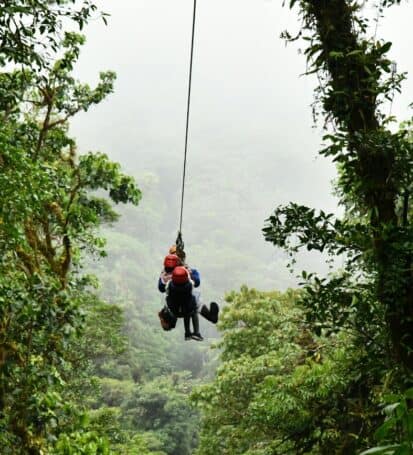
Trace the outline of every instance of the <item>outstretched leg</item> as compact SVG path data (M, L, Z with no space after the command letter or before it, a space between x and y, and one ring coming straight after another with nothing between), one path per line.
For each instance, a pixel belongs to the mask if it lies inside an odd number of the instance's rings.
M219 308L218 304L215 302L211 302L210 307L209 309L206 305L202 305L200 312L201 315L210 322L211 322L215 324L218 322Z

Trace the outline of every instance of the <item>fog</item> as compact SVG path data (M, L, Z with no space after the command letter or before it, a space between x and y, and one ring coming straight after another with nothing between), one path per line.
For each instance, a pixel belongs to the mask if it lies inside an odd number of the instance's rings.
M314 125L311 107L316 79L301 75L306 71L305 58L299 51L300 44L286 46L278 35L287 28L292 34L300 28L296 13L282 7L282 0L199 0L197 16L186 192L183 232L190 258L201 270L205 269L202 255L196 247L200 243L199 224L202 220L203 236L219 227L222 237L236 237L248 252L267 265L268 276L257 280L252 269L249 285L270 288L291 286L296 280L286 272L284 255L263 241L261 230L265 220L277 205L293 201L329 211L338 211L337 203L331 192L331 181L335 175L335 167L325 159L317 156L322 140L322 124ZM167 203L166 228L160 238L149 240L160 260L177 232L184 141L192 8L192 0L109 0L99 2L100 7L111 15L108 27L97 19L86 29L87 43L82 53L76 75L82 80L94 83L100 70L115 70L118 76L115 93L92 111L78 117L72 124L73 135L77 137L80 151L101 150L123 164L124 169L139 178L146 173L168 182L163 195ZM395 42L390 54L398 63L398 71L411 71L410 5L406 4L388 11L377 27L377 37ZM391 111L402 119L410 116L406 106L413 100L413 85L409 79L404 85L403 96L396 97ZM326 268L322 257L304 256L300 265L321 270ZM145 206L145 192L142 205L135 209L138 215ZM213 274L213 265L209 264L206 272ZM213 245L221 247L215 235Z

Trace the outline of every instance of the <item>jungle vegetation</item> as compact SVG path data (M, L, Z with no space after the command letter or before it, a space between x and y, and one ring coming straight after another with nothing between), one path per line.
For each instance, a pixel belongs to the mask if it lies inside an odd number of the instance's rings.
M397 73L388 57L391 43L372 37L362 2L346 0L292 0L286 5L300 12L301 28L297 37L284 32L286 41L303 40L309 73L318 74L314 111L326 130L321 156L336 162L338 177L334 188L344 212L342 217L293 203L277 207L264 224L265 240L288 253L292 263L300 250L321 252L324 260L343 258L343 266L322 277L310 270L301 272L301 289L284 291L259 291L245 286L228 294L217 333L213 327L203 329L218 349L210 352L207 345L185 344L179 330L164 335L155 317L161 301L152 297L160 256L155 239L171 235L164 218L165 205L171 202L167 179L159 180L155 174L126 175L105 153L80 151L69 131L70 118L104 101L114 91L115 73L104 71L93 88L76 80L72 73L85 39L80 33L91 19L108 20L91 0L11 0L0 5L0 192L0 454L83 454L232 455L413 453L412 377L413 361L413 299L411 203L412 144L411 123L406 121L397 130L387 108L406 75ZM204 258L211 282L205 284L206 291L223 292L232 282L223 282L224 272L235 260L239 266L233 273L246 281L252 270L259 276L265 267L235 237L220 231L218 219L214 233L206 233L202 218L195 227L199 235L198 256ZM380 0L380 15L398 1ZM150 225L150 241L142 241ZM204 181L196 189L204 192Z
M364 2L337 0L293 1L287 5L298 10L302 24L297 37L286 32L282 35L288 42L302 40L309 74L317 73L319 84L315 92L314 115L324 121L324 147L319 154L336 162L338 177L334 189L344 210L343 217L294 203L278 207L266 221L263 232L267 241L285 250L293 261L301 249L320 252L333 260L340 256L344 266L336 268L327 276L320 276L311 271L302 271L301 290L296 294L266 294L246 289L228 297L230 304L225 310L221 325L223 332L221 362L214 382L199 389L193 397L203 411L203 422L199 454L221 453L236 454L338 454L359 453L412 454L412 342L413 300L411 202L412 143L410 121L394 129L395 119L389 115L389 105L407 75L398 73L387 55L392 43L372 37L369 19L364 14ZM378 8L381 15L397 1L381 1Z

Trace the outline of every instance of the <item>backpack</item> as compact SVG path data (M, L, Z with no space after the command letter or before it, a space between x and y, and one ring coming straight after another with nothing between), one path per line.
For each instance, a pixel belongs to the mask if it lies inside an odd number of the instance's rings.
M177 321L177 317L171 312L169 308L165 305L158 314L160 321L163 330L168 331L174 329L176 326Z

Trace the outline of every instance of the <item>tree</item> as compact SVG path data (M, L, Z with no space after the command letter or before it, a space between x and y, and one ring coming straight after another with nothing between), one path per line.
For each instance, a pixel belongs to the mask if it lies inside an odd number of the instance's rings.
M365 447L379 416L374 412L373 396L365 392L374 382L374 375L364 369L368 356L367 352L353 343L352 335L344 332L329 338L312 334L301 309L297 304L300 292L290 290L283 294L278 292L261 292L243 287L239 293L232 292L228 297L228 305L224 308L220 324L224 336L217 347L221 349L221 360L216 377L212 383L197 387L192 396L203 414L198 455L227 454L271 455L280 454L340 454L357 453L357 449Z
M48 66L52 59L52 55L60 49L60 37L65 24L66 26L74 24L81 30L94 14L98 15L96 6L91 0L9 0L0 4L0 66L10 63L26 66L39 70ZM106 14L99 14L106 22Z
M124 402L124 419L130 428L138 428L146 432L152 432L161 442L161 448L164 453L170 455L188 455L192 453L197 444L197 433L198 417L197 412L193 409L188 401L188 396L191 391L190 374L184 372L158 378L153 381L137 386L132 395Z
M341 204L347 209L343 219L294 204L286 207L279 207L267 221L264 231L267 240L293 254L302 247L345 257L346 263L345 270L329 279L320 279L312 274L304 275L307 293L304 299L309 309L309 318L321 325L342 326L348 323L361 334L363 341L374 338L379 330L385 339L383 346L390 342L392 354L387 358L410 374L413 370L413 278L412 271L413 233L411 218L412 145L405 127L394 133L389 128L390 119L385 113L385 101L393 98L394 91L400 91L400 84L406 75L396 74L387 54L392 44L367 37L368 21L361 14L362 2L339 0L292 0L289 7L298 6L303 25L300 34L308 45L305 51L309 65L309 71L319 74L320 84L316 93L329 129L325 139L328 145L320 152L322 156L332 158L339 170L338 191ZM381 8L400 2L382 0ZM372 316L374 322L366 325Z
M8 103L6 97L2 99L0 135L0 188L3 203L0 207L0 300L0 417L2 453L40 454L57 433L63 409L70 411L63 402L61 393L64 386L64 372L70 359L69 342L82 328L82 306L88 302L86 289L93 282L80 273L85 252L103 256L104 241L96 234L100 225L116 221L117 215L109 201L137 204L140 198L140 192L132 178L123 174L118 164L110 161L105 154L93 153L78 156L75 142L67 133L69 119L79 111L85 111L105 98L113 89L114 73L101 73L99 84L93 89L74 80L70 73L84 39L77 34L66 33L60 42L56 41L62 54L50 67L39 72L26 68L1 75L0 85L2 93L8 93L11 86L18 95ZM100 196L99 192L106 191L109 198ZM67 2L56 2L61 6Z

